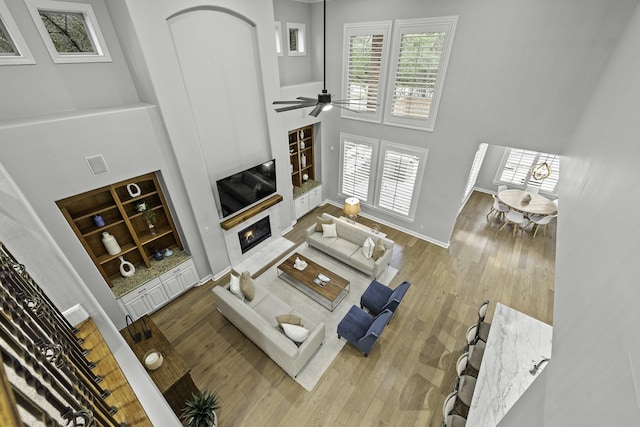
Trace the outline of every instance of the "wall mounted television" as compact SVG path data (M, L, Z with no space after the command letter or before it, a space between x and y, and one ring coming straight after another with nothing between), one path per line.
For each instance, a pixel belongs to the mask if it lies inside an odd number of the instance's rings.
M252 167L235 173L231 175L216 181L219 199L223 217L229 216L275 193L276 193L276 179L275 158Z

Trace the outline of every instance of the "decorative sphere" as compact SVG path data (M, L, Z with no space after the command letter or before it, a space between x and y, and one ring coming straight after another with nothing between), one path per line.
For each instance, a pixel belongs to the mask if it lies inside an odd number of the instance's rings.
M303 180L306 181L309 179L309 175L307 174L303 174Z

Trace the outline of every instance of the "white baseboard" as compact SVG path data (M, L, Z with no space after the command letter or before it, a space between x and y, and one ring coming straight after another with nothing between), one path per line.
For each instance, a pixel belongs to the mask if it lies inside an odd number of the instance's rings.
M78 304L66 310L62 314L70 324L74 326L78 325L86 320L90 317L88 312L84 308L82 305Z

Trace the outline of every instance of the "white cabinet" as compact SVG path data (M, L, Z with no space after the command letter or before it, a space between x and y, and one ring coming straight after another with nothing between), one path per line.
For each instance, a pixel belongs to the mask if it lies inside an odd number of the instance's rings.
M199 280L192 258L175 267L170 271L160 276L160 280L165 291L169 298L172 299L197 283Z
M294 202L296 219L301 217L319 205L322 201L322 185L315 187L311 190L294 199Z
M146 314L150 314L167 303L186 290L198 283L199 279L194 263L192 259L188 259L160 276L153 279L121 297L118 301L122 308L135 320Z
M130 316L135 320L144 315L154 311L168 302L169 298L165 291L160 279L156 278L148 282L139 288L123 296L120 300L123 305Z

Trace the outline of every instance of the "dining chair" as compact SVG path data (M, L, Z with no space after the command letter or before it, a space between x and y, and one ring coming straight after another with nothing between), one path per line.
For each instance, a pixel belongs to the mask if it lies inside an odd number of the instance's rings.
M445 399L443 405L443 419L439 427L464 427L466 424L466 418L461 415L455 411L455 405L458 399L456 391L452 391Z
M529 221L524 215L523 213L515 211L511 209L505 214L505 220L504 224L500 227L499 231L502 231L507 225L512 224L513 226L513 235L514 237L518 228L524 229L528 225Z
M546 236L547 227L551 220L557 216L557 213L552 215L533 215L529 216L529 219L532 224L535 224L533 237L536 237L536 235L540 226L543 226L543 236Z
M487 220L489 220L489 216L493 213L495 213L497 217L501 220L505 220L504 219L505 214L510 210L509 206L504 204L498 199L497 195L492 195L493 199L493 204L488 214L487 215Z

